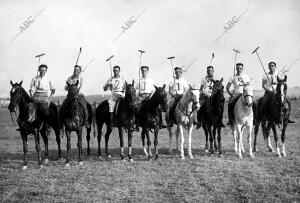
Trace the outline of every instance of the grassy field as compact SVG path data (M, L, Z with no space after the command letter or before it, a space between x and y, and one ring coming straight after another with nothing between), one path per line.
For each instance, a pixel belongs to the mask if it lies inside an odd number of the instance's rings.
M258 153L255 153L255 158L251 159L248 154L249 148L245 138L244 143L246 152L242 161L234 154L233 145L233 139L229 128L222 129L222 141L224 153L222 157L209 155L204 152L205 137L202 129L193 131L193 147L194 160L180 160L179 153L168 155L168 147L169 139L166 129L159 132L159 150L160 156L159 160L148 161L142 152L141 139L139 133L134 133L133 144L134 163L121 162L119 156L119 142L117 130L113 131L109 145L112 156L110 160L98 160L97 155L97 139L92 137L91 142L92 152L91 156L86 156L86 143L84 139L84 166L80 167L77 163L77 135L72 137L71 165L69 169L64 168L64 161L57 160L57 147L53 132L49 138L50 164L39 170L33 136L29 137L28 168L25 172L21 170L23 153L21 137L10 120L8 109L0 109L0 200L4 202L120 202L300 202L300 117L300 106L299 101L293 101L293 113L292 117L299 124L292 124L287 127L286 146L287 158L277 158L275 154L267 151L260 131L258 141ZM66 154L66 138L63 137L62 144L63 154ZM100 144L104 148L104 141ZM223 122L228 122L226 117ZM127 137L124 142L127 144ZM273 136L272 143L274 148Z

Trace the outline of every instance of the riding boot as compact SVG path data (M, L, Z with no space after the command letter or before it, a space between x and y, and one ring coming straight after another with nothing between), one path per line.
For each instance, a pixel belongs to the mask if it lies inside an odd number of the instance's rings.
M110 127L114 127L114 117L113 112L109 112L110 122Z
M162 113L160 109L159 114L160 122L159 127L160 129L167 128L167 127L164 123L163 125Z

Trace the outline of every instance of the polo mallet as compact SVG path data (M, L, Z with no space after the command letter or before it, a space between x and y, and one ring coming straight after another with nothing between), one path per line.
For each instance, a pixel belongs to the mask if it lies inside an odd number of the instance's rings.
M34 57L38 58L38 67L39 69L40 62L40 58L46 54L44 53L42 54L37 55ZM37 70L37 77L38 75L38 68Z
M114 56L115 55L111 55L110 57L105 60L108 61L109 61L110 65L110 69L111 77L112 79L112 71L111 64L111 60Z
M235 53L234 66L234 76L235 74L235 68L236 64L237 54L241 52L240 51L236 49L233 49L233 50Z
M286 72L290 71L290 70L295 63L300 59L300 57L296 59L288 66L287 67L287 71L285 68L286 66L285 66L282 68L284 72Z
M173 56L171 57L166 58L170 60L171 60L171 64L172 72L173 76L172 74L173 78L173 82L175 85L175 79L174 74L175 76L173 65L173 59L176 57Z
M79 58L79 57L81 53L82 49L81 46L79 52L76 62L75 66L76 65L77 65Z
M214 58L214 53L212 53L211 61L210 62L210 67Z
M140 71L141 63L141 58L143 53L144 53L146 52L142 50L138 50L140 53L139 67L139 91L140 89L140 79L141 69Z
M269 80L267 73L264 67L260 57L258 53L258 49L261 47L257 47L252 53L253 55L255 52L259 60L264 72L266 76L267 80ZM272 88L275 93L275 91L273 85L271 85Z
M183 69L183 72L187 72L187 71L191 66L197 59L196 57L185 69L184 71ZM181 68L185 67L183 66L179 67Z

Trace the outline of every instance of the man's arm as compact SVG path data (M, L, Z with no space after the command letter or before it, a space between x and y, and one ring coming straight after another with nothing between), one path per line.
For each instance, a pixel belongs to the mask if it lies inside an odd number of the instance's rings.
M51 80L49 80L49 85L51 92L51 94L54 94L55 93L55 89Z
M268 80L264 79L262 81L262 87L265 91L270 92L266 87L267 81Z
M107 91L111 85L111 79L109 79L105 84L103 87L104 91Z
M35 79L33 78L31 82L30 88L29 91L31 97L33 97L33 94L35 90Z

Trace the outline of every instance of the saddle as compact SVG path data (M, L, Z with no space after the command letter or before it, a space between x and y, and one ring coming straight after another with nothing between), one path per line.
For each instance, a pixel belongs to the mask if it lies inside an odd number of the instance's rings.
M169 118L170 122L175 123L176 123L176 119L174 115L176 107L180 100L183 96L184 95L176 95L175 97L175 101L173 106L170 107L169 112Z

